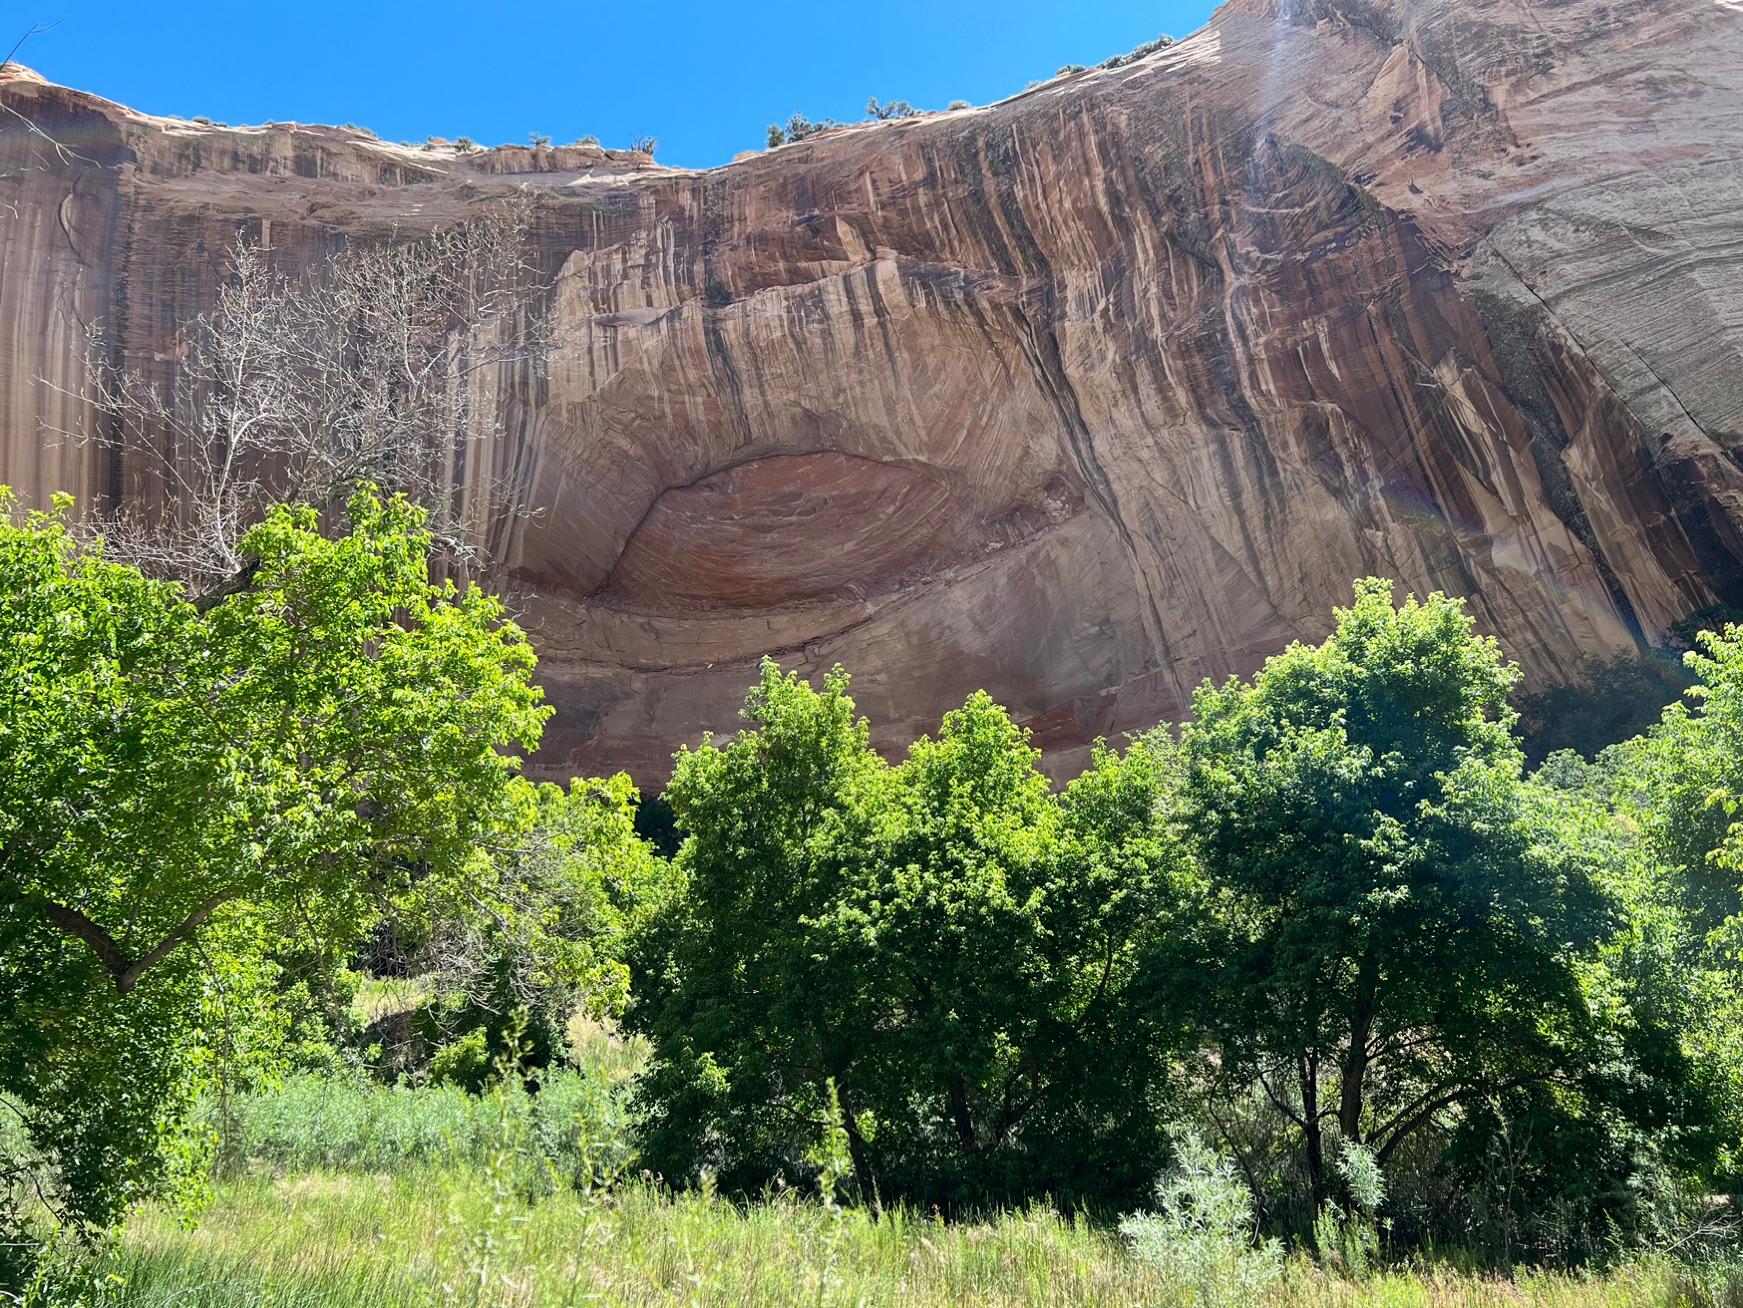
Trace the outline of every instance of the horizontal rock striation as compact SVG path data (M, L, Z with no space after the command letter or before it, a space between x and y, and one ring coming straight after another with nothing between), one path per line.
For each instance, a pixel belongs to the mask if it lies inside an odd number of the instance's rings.
M130 365L168 375L178 325L210 303L224 248L240 229L297 262L349 241L446 223L517 187L531 190L559 345L548 378L493 383L508 434L470 475L512 479L542 512L500 529L558 713L539 763L555 775L620 767L658 781L677 743L735 727L734 709L764 652L812 674L844 662L862 706L891 741L932 729L940 712L984 685L1030 724L1058 767L1074 766L1091 740L1177 715L1198 681L1248 669L1291 640L1318 638L1358 574L1469 596L1478 619L1539 680L1575 676L1584 657L1654 638L1694 609L1743 601L1743 12L1737 0L1233 0L1191 39L1124 67L1066 75L992 107L841 129L706 173L664 169L643 155L594 149L413 150L324 127L221 128L147 117L14 71L0 98L0 478L36 498L64 488L97 503L153 494L135 460L41 436L73 422L85 321L105 319Z

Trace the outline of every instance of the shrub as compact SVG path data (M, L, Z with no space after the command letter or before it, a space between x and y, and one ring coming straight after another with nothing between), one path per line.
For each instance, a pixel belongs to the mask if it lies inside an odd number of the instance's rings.
M1373 1152L1360 1144L1344 1140L1337 1156L1337 1171L1343 1186L1344 1202L1328 1202L1314 1222L1314 1246L1323 1262L1354 1278L1367 1275L1379 1255L1381 1224L1376 1214L1385 1198L1384 1178Z
M1183 1288L1198 1308L1243 1308L1258 1301L1283 1275L1283 1250L1275 1238L1256 1242L1253 1197L1228 1158L1217 1155L1195 1132L1187 1130L1177 1142L1177 1164L1156 1185L1157 1211L1130 1215L1119 1224L1137 1259L1157 1269L1165 1282Z
M384 1087L358 1075L294 1075L276 1089L237 1097L230 1106L233 1127L221 1161L227 1172L260 1168L282 1172L334 1170L373 1173L419 1166L483 1166L506 1148L518 1154L522 1173L547 1173L551 1183L591 1190L625 1175L634 1157L628 1114L628 1086L589 1069L562 1069L547 1073L535 1095L514 1077L481 1096L451 1084Z
M1172 37L1164 34L1152 41L1144 43L1124 54L1111 57L1098 66L1104 69L1121 67L1133 63L1172 45L1174 41Z
M800 113L793 113L784 126L770 125L768 132L768 142L771 147L797 142L839 125L834 120L826 119L814 122Z
M486 1031L478 1026L456 1040L437 1049L431 1057L429 1070L431 1082L436 1085L451 1085L474 1092L481 1090L491 1068Z
M874 96L868 99L866 112L868 116L878 121L918 117L921 112L905 101L882 103Z

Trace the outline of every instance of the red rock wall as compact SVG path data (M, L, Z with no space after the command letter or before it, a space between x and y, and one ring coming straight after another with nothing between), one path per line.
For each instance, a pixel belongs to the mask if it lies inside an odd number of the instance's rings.
M145 118L90 97L15 78L0 99L78 149L70 159L13 122L0 124L0 481L94 498L151 494L130 461L41 440L78 382L78 320L107 316L136 367L169 369L176 325L208 303L220 252L240 226L297 260L352 238L446 221L517 184L538 192L537 243L552 274L560 347L548 381L497 380L508 438L474 453L526 487L541 517L501 527L499 543L536 597L528 617L558 714L540 762L559 775L625 766L654 781L678 742L727 730L762 653L814 673L842 661L885 740L918 735L974 687L989 687L1067 768L1091 739L1175 716L1198 680L1246 670L1290 640L1318 638L1358 574L1468 595L1480 620L1537 679L1571 676L1585 655L1622 647L1715 600L1743 600L1743 219L1743 11L1732 0L1238 3L1193 37L1134 66L1064 78L991 108L843 130L702 174L587 149L459 155L386 146L330 129L218 129Z

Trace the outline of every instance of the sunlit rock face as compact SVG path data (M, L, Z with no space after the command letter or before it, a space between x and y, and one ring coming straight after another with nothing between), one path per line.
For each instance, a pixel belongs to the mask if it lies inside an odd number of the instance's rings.
M143 117L94 98L14 76L0 97L69 148L57 152L12 119L0 125L0 476L33 497L64 488L92 500L153 494L132 460L42 439L38 422L68 427L82 320L109 319L135 367L172 370L175 326L208 304L224 247L240 227L296 262L348 240L446 222L515 187L532 187L560 346L548 379L496 383L508 435L472 461L473 475L515 478L543 512L497 533L523 587L556 717L539 764L553 775L623 767L657 782L678 743L725 731L763 653L813 675L840 661L886 744L935 728L940 713L983 685L1031 725L1057 771L1080 764L1089 741L1177 716L1196 682L1248 670L1293 639L1318 638L1359 574L1469 596L1477 618L1536 679L1572 676L1583 657L1656 636L1688 612L1743 593L1743 6L1731 0L1235 0L1194 37L1126 68L1074 74L989 108L845 129L702 174L585 147L462 155L389 146L328 128L221 129Z

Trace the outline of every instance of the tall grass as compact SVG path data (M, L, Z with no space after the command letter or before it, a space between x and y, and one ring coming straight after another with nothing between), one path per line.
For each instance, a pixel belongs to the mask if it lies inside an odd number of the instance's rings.
M565 1185L591 1189L622 1177L632 1157L625 1080L610 1081L593 1071L555 1070L546 1074L536 1094L514 1084L479 1097L452 1086L385 1086L360 1076L296 1075L272 1092L238 1097L229 1106L221 1155L225 1173L262 1169L280 1172L355 1171L369 1173L433 1167L514 1167L520 1188L540 1192Z
M242 1097L232 1105L231 1138L209 1207L196 1218L161 1207L136 1212L117 1242L71 1267L44 1303L63 1308L415 1308L451 1304L504 1308L575 1304L645 1305L1144 1305L1150 1308L1204 1308L1206 1289L1171 1260L1140 1256L1117 1231L1042 1209L1010 1212L990 1221L947 1225L914 1211L846 1209L783 1191L740 1205L705 1191L673 1194L631 1176L625 1098L635 1057L606 1043L583 1071L552 1072L536 1095L513 1085L476 1097L451 1087L387 1088L359 1078L297 1077L273 1094ZM1259 1308L1743 1308L1743 1266L1639 1261L1602 1276L1534 1273L1511 1279L1474 1277L1443 1267L1342 1279L1295 1255L1276 1278L1242 1291Z
M106 1308L197 1308L239 1304L278 1308L392 1308L452 1303L503 1308L562 1304L1188 1305L1192 1292L1132 1258L1115 1234L1044 1211L1012 1213L988 1223L947 1226L911 1212L846 1210L782 1195L743 1208L708 1194L667 1195L637 1181L605 1197L562 1192L529 1203L506 1194L481 1172L409 1171L393 1176L334 1175L254 1176L224 1183L200 1226L190 1230L171 1213L145 1211L101 1267ZM1743 1303L1743 1273L1737 1268L1681 1269L1654 1261L1632 1265L1603 1277L1533 1274L1514 1281L1465 1277L1452 1272L1388 1273L1350 1283L1296 1259L1255 1304L1312 1308L1674 1308L1735 1308Z

